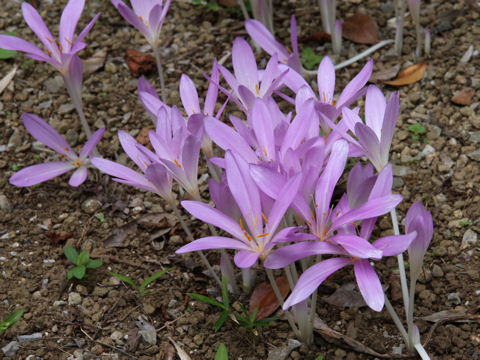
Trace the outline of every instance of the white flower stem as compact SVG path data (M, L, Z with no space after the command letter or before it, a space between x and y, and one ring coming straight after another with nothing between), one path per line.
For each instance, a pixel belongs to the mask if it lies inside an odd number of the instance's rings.
M420 343L416 343L414 346L420 356L423 360L430 360L430 358L429 356L423 347Z
M160 50L159 46L153 48L154 54L155 60L156 58L158 73L160 82L162 99L162 100L165 104L167 100L166 93L165 84L163 72L160 55Z
M173 208L174 212L178 219L180 223L182 228L187 235L189 239L193 242L195 240L190 230L187 225L182 218L180 213L177 208L175 203L171 203L170 206ZM202 260L214 279L217 283L220 289L222 288L222 283L210 264L208 260L204 254L200 249L198 252Z
M397 328L400 332L404 340L405 344L408 344L409 340L408 334L407 333L401 321L393 307L388 298L386 294L384 294L385 296L385 304L386 308L393 320Z

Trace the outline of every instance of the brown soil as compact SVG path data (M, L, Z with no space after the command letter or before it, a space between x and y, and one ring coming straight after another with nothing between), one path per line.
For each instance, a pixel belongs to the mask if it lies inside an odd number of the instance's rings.
M284 346L293 335L285 320L259 330L257 337L229 321L217 334L213 329L218 313L213 307L189 300L187 292L219 295L214 283L206 274L196 255L178 256L173 252L186 241L184 234L164 203L154 195L109 181L108 177L91 171L88 180L78 188L69 188L67 175L30 188L12 187L7 180L15 170L48 159L52 154L38 149L22 124L20 116L24 111L34 113L48 121L74 145L84 143L84 137L75 112L68 108L60 115L61 105L71 102L64 87L51 85L58 75L50 66L19 56L12 60L0 61L0 76L4 76L15 64L19 66L12 86L0 95L0 295L0 320L17 306L26 309L23 318L0 337L2 348L19 335L41 332L43 340L22 344L13 358L46 359L101 358L173 359L175 352L168 339L173 338L193 359L213 359L216 347L225 342L231 359L266 359L270 350ZM433 212L435 234L426 258L423 277L417 287L416 316L421 317L444 310L478 315L480 302L480 263L478 243L462 246L462 239L480 232L480 175L478 147L480 141L479 8L473 1L422 1L422 25L432 29L432 49L423 81L401 88L401 112L391 158L396 167L395 190L405 197L398 210L401 219L410 204L420 200ZM98 50L108 51L105 66L84 80L84 103L86 114L93 128L107 127L98 149L104 157L127 161L115 134L120 128L135 135L151 123L136 95L137 79L130 73L124 61L124 53L129 48L148 50L142 36L126 23L107 0L89 0L81 20L80 28L99 10L102 15L87 39L88 47L80 54L85 60ZM239 11L224 8L213 10L184 1L174 1L163 29L164 60L169 104L179 104L178 85L181 73L186 73L195 81L202 97L207 82L201 74L209 72L214 58L221 58L230 50L235 36L247 37ZM327 304L323 299L341 285L354 279L352 273L345 271L332 276L320 289L319 316L332 328L350 336L381 353L389 353L402 342L386 311L376 313L366 308L340 308ZM467 316L465 321L446 321L436 328L426 348L432 359L477 359L480 355L480 324ZM320 14L305 1L284 1L275 14L277 37L288 44L289 15L294 12L304 35L320 29ZM341 2L337 10L342 19L361 10L377 20L381 39L393 38L393 30L386 25L393 8L378 1L350 1ZM328 342L316 334L314 346L296 348L287 359L355 359L373 358ZM90 271L83 281L67 281L67 272L72 266L62 254L65 244L83 249L105 263L100 269ZM393 57L390 46L374 53L375 71L413 62L415 43L413 27L406 27L404 57ZM33 33L25 26L18 2L5 1L0 9L0 31L14 31L24 39L33 39ZM123 274L139 281L161 269L173 266L173 270L154 282L148 295L138 299L132 289L110 277L108 270ZM376 266L383 282L390 285L389 293L398 313L402 314L395 260L389 259ZM135 323L141 314L157 329L157 345L135 344L138 329ZM49 24L56 24L66 1L40 1L40 11ZM451 95L463 89L474 89L476 93L468 106L457 106L450 102ZM338 72L337 91L364 65L362 61ZM345 41L342 59L367 47ZM124 236L124 247L106 248L103 244L111 236ZM408 125L422 123L427 132L418 139L412 138ZM330 53L330 45L319 47L314 43L301 43L299 47L312 46L317 54ZM417 319L423 340L432 328L432 323ZM206 227L186 216L198 237L206 231ZM471 44L476 49L469 63L461 63L460 59ZM390 231L390 222L386 217L380 224L381 231ZM157 78L153 73L146 77L159 88ZM218 263L217 255L212 251L208 255L212 263ZM378 84L387 93L394 88Z

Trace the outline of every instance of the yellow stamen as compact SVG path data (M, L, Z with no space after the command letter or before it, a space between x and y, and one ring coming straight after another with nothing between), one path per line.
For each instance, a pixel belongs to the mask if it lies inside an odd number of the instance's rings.
M50 50L46 49L45 51L50 57L52 54L52 52Z
M265 145L262 145L264 154L267 159L268 157L268 155Z
M325 92L322 92L323 100L324 103L327 103Z
M316 219L315 218L312 210L310 209L309 208L309 212L312 220Z
M329 215L325 212L324 212L321 214L327 217Z
M64 158L67 156L64 154L60 154L60 157Z
M269 235L271 234L267 232L267 233L262 234L257 236L259 238L261 238Z
M67 39L69 38L65 38L65 41L71 46L72 46L72 42Z
M257 96L259 96L260 88L259 90L259 85L257 84L256 83L255 88Z
M258 227L257 226L258 220L258 216L256 216L254 222L254 228Z
M268 220L264 213L262 211L262 217L265 223L268 224Z
M338 217L341 212L342 211L338 211L335 216Z
M54 40L47 37L45 37L47 41L51 43L55 43L55 41Z
M180 168L182 168L182 165L175 159L174 158L174 163Z
M241 218L239 221L239 224L243 232L245 232L245 229Z

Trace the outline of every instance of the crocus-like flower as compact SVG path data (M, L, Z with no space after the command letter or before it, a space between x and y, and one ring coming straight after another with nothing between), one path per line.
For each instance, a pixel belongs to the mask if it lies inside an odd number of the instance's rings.
M60 154L64 161L51 162L43 164L32 165L17 172L9 179L12 185L25 187L34 185L50 179L75 169L75 171L70 179L69 184L75 187L80 185L86 180L87 174L87 167L90 162L89 157L96 145L100 141L105 129L100 129L95 132L85 144L77 155L63 137L45 121L33 114L26 113L22 115L23 124L32 136L56 152Z
M162 0L129 0L133 8L129 8L122 0L111 0L113 4L124 18L128 22L144 35L146 39L153 49L157 48L159 44L159 39L162 26L172 0L167 0L164 5Z
M59 41L57 43L37 11L33 6L26 2L22 2L22 10L25 21L38 37L44 46L46 51L43 51L36 46L29 42L14 36L6 35L0 35L0 48L24 52L27 56L37 60L44 61L51 64L65 76L69 73L69 68L72 57L86 46L83 40L93 26L100 14L97 14L75 39L75 29L84 6L85 0L70 0L63 11L60 21L59 32Z
M242 214L245 224L241 221L239 223L215 208L198 201L182 201L183 207L193 215L203 221L218 227L232 235L232 238L219 236L212 236L199 239L188 244L177 250L177 253L184 253L194 251L210 249L232 249L239 250L234 259L237 266L241 268L250 268L259 258L264 259L276 243L284 240L295 228L286 228L276 232L285 213L299 188L301 177L297 176L289 180L285 185L282 192L283 196L275 201L267 214L262 211L261 195L258 188L249 175L247 162L227 150L225 157L227 182L233 196Z

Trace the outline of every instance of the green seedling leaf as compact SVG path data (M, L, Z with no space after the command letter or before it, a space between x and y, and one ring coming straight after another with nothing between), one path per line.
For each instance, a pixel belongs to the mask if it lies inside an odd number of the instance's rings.
M188 296L196 300L215 306L225 310L229 309L225 306L225 305L216 300L200 294L191 293L187 293L187 297Z
M222 277L222 294L223 302L226 308L228 309L229 307L229 303L228 286L227 281L225 276L223 274Z
M255 326L269 326L271 322L275 321L279 319L278 317L271 317L269 318L262 319L260 320L256 320L254 323Z
M90 258L87 252L86 251L82 251L78 257L78 261L77 265L79 265L86 266L90 260Z
M68 277L69 281L72 277L74 277L80 280L84 278L86 271L86 267L84 266L76 266L75 268L71 269L68 273Z
M314 53L311 47L306 47L302 50L301 55L301 59L303 64L305 68L309 70L313 70L317 65L319 65L323 58L322 56L319 56Z
M472 222L469 220L465 220L467 221L459 221L459 225L464 227L467 228L470 226L471 226Z
M425 127L421 124L419 123L415 123L417 124L412 124L408 126L408 130L418 135L419 134L424 134L426 131Z
M19 166L15 164L12 165L12 170L14 171L18 171L19 170Z
M4 320L0 322L0 334L15 324L21 317L25 311L25 309L17 309L7 316Z
M98 213L96 216L98 220L102 223L106 222L105 221L105 219L103 213Z
M99 260L92 260L88 262L86 266L88 268L97 268L103 265L103 263Z
M67 246L66 246L64 250L64 253L67 259L71 262L76 265L78 264L78 257L79 257L78 253L73 247Z
M256 317L259 310L259 309L258 305L254 310L250 316L250 322L254 323L252 322L254 322Z
M221 314L215 325L215 332L216 332L221 328L228 317L228 311L226 310L224 310Z
M9 59L13 58L16 54L17 52L14 50L12 50L0 49L0 59L3 60ZM16 33L12 32L2 32L3 35L7 35L16 36Z
M132 286L134 288L138 290L141 288L132 280L132 279L127 276L109 271L109 274Z
M214 360L228 360L228 355L226 347L222 342L217 349L217 351Z
M141 284L139 288L142 289L143 289L158 278L173 269L173 267L171 268L162 270L157 272L148 278Z

